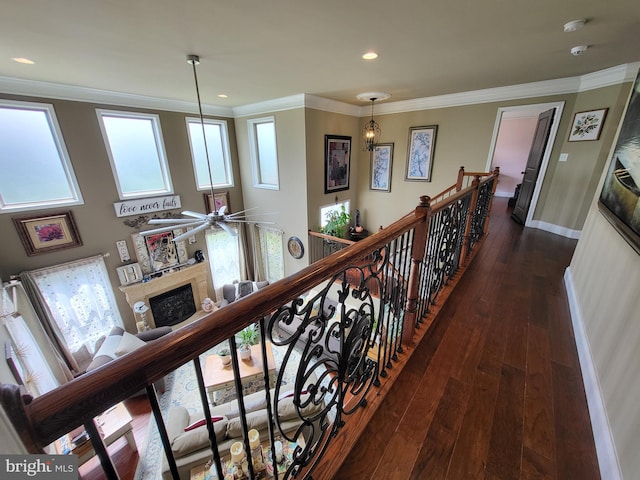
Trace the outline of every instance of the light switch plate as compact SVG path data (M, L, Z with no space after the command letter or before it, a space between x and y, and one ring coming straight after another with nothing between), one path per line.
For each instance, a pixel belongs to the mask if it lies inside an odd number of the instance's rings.
M129 261L130 257L126 242L125 240L121 240L116 242L117 247L120 258L122 262Z
M562 162L566 162L568 159L568 153L561 153L559 157L559 161Z

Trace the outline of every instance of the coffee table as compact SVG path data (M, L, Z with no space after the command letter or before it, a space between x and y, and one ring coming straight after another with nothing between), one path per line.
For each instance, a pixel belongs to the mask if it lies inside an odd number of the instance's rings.
M217 392L227 389L235 387L234 375L232 365L223 365L220 355L214 354L207 357L205 361L204 378L204 383L211 403L216 405ZM240 376L242 380L247 382L255 380L257 381L262 379L264 375L261 348L261 344L251 346L251 358L248 360L242 360L238 357ZM271 384L275 378L275 361L273 355L272 346L270 342L266 342L267 366Z

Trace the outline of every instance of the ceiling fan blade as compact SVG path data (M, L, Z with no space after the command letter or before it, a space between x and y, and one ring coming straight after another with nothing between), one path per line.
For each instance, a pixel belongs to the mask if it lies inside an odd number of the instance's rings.
M238 236L238 233L230 227L229 226L224 223L226 222L220 221L222 222L217 222L217 226L218 225L228 233L233 236L236 237Z
M199 226L194 228L191 230L174 237L173 241L176 242L181 241L197 233L210 227L209 223L204 223Z
M274 224L277 222L265 221L256 220L240 219L229 219L229 222L242 223L251 223L270 224Z
M169 225L171 226L167 226L149 230L139 232L141 233L139 234L146 235L161 233L171 231L177 228L182 228L185 226L183 225L178 225L180 226L173 225ZM197 222L198 225L202 222Z
M190 211L181 211L182 215L184 215L196 218L203 219L207 218L207 215L202 213Z
M223 217L227 209L227 207L228 206L225 205L221 206L217 213L219 215Z
M153 225L176 224L185 224L200 223L200 220L196 220L192 219L150 219L147 224Z

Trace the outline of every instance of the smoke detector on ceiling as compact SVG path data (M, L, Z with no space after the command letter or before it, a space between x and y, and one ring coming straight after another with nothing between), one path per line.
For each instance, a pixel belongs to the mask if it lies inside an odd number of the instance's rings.
M563 28L565 33L566 31L567 33L576 31L582 28L586 22L586 20L584 19L577 19L579 20L574 20L566 23Z
M581 55L586 52L586 51L588 48L588 46L583 46L585 45L581 46L576 46L572 48L571 49L570 51L572 55L577 56Z

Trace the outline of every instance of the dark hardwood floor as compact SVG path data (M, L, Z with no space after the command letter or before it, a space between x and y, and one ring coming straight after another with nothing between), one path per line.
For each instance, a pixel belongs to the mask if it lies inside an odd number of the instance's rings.
M585 480L600 478L590 422L562 277L570 261L576 242L556 235L523 227L510 220L506 199L496 199L490 223L489 237L454 291L389 395L341 469L339 479L376 479L485 480L530 479ZM122 480L133 479L138 457L122 439L109 447ZM139 445L144 446L149 416L148 401L143 397L127 400L127 407L134 417L134 434ZM82 479L104 479L97 459L82 467Z
M592 432L563 281L564 270L569 264L576 241L541 231L524 228L511 220L506 199L496 199L490 224L489 237L414 353L413 357L399 378L396 386L380 407L382 412L376 415L341 468L339 479L438 479L455 480L482 479L533 479L584 480L600 478Z

